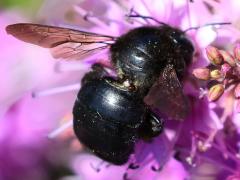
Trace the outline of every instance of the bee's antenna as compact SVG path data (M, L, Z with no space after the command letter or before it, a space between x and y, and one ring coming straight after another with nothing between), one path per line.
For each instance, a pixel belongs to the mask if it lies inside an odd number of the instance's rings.
M145 19L149 19L154 21L159 24L163 25L167 25L167 24L157 20L157 19L154 18L150 16L136 15L127 15L127 17L134 18L141 18L145 20Z
M147 23L148 21L146 20L152 20L159 24L164 25L168 25L165 23L160 21L155 18L150 16L146 16L142 15L137 12L132 8L131 7L130 13L126 15L127 17L132 18L140 18L144 19ZM133 13L135 14L132 14Z
M200 26L195 27L191 27L183 31L185 33L191 30L195 30L205 27L209 26L222 25L230 25L233 23L229 22L217 22L215 23L210 23Z

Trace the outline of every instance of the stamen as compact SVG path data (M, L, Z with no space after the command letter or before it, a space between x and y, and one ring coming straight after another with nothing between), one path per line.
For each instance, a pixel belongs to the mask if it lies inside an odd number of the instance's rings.
M80 83L75 83L77 84L68 85L54 88L41 91L35 92L32 93L32 97L34 98L38 98L39 97L52 95L65 92L71 91L75 91L79 90L81 86Z
M161 167L157 167L153 165L152 164L151 169L151 170L155 172L159 172L163 169L162 165Z
M63 62L57 62L55 66L55 71L57 72L61 72L78 71L84 71L89 70L92 66L94 64L99 62L99 64L101 64L106 72L112 76L116 76L116 74L115 70L110 67L111 66L107 64L106 65L107 61L105 62L97 61L93 63L92 62L86 63L73 63L65 62L67 63ZM103 64L104 63L106 64Z
M213 141L212 146L213 148L221 152L222 154L223 152L223 156L227 159L230 159L234 161L235 163L239 165L240 163L238 158L233 154L226 149L225 151L223 148L219 147L219 145L214 142ZM229 147L228 148L229 150Z
M225 120L221 117L220 119L219 117L214 110L211 109L209 113L210 117L211 117L213 122L215 123L215 128L218 130L216 131L223 129L224 126L223 123Z
M204 27L210 26L218 28L221 26L226 25L230 25L233 23L229 22L215 22L213 23L209 23L199 26L195 27L191 27L183 31L185 33L191 30L197 30Z
M197 166L196 165L196 163L194 161L197 151L196 141L196 137L194 136L192 136L191 141L191 148L190 155L186 158L186 162L193 167Z
M234 174L235 173L236 173L235 169L234 169L231 167L227 166L222 163L216 161L198 153L197 156L198 159L200 160L209 161L207 162L211 163L217 167L221 169L224 169ZM180 149L181 151L185 153L189 153L189 151L185 149Z
M130 162L127 167L123 175L123 180L128 180L132 178L129 178L129 170L133 170L134 171L133 174L131 172L131 176L138 172L139 171L135 171L137 170L135 169L142 168L142 166L136 162L136 158L135 160L132 160L135 158L134 155L131 155L130 157L130 161L134 161L133 162Z
M205 95L206 97L206 95L208 92L208 90L203 88L199 88L200 92L199 93L199 99L202 99Z
M142 18L146 23L150 24L148 20L151 20L161 25L166 25L167 27L167 24L163 22L157 20L156 18L149 16L142 15L137 12L133 9L131 9L129 14L127 15L126 16L130 18Z
M235 173L235 169L232 168L223 164L223 163L215 161L214 159L210 159L210 158L198 153L197 156L199 160L208 161L210 163L211 163L217 167L221 169L224 169L234 174ZM180 148L181 151L185 153L189 153L189 151L185 149L182 149Z
M86 18L85 19L104 29L108 31L110 30L109 26L108 26L102 21L95 17L91 16L90 15L87 11L83 9L79 6L75 5L77 6L74 6L74 10L82 16Z
M186 159L186 161L190 166L195 167L196 167L196 163L195 165L193 158L195 157L188 156Z
M131 22L129 23L133 24L133 21L129 21L131 17L133 20L134 18L134 22L138 23L140 25L145 25L147 24L145 23L150 24L146 18L145 19L141 17L144 22L143 22L139 19L139 15L132 7L127 15L126 13L126 15L127 19L126 17L127 22ZM137 16L137 18L134 17Z
M105 161L100 161L99 164L96 165L96 166L91 163L90 164L91 168L97 172L97 173L101 171L101 166L103 165Z
M214 10L215 12L215 9L218 9L222 7L220 4L222 4L217 1L219 0L213 0L211 1L204 1L208 4L206 4L209 12L212 14Z
M50 138L51 139L56 137L62 133L67 129L73 126L73 120L70 120L66 122L59 127L48 134L48 138Z
M204 152L210 148L212 147L212 143L213 143L215 137L219 130L223 128L223 123L221 122L225 121L221 118L219 118L217 114L212 110L210 110L209 114L212 119L214 122L216 127L215 127L208 137L204 142L200 141L198 143L198 147L200 151Z
M128 169L134 169L132 170L137 169L140 167L138 164L134 163L130 163L128 167Z
M58 72L62 72L77 71L84 71L90 68L91 66L91 64L81 63L72 63L66 62L68 63L61 62L57 62L55 66L55 71Z
M205 179L207 178L210 179L208 178L213 179L214 179L215 175L216 177L216 173L214 173L214 172L210 174L211 173L199 172L190 172L190 174L191 174L202 179L205 178Z
M225 158L228 159L228 158L232 160L237 164L239 164L238 156L237 158L235 155L235 153L232 153L230 152L226 149L224 149L214 142L211 142L211 147L218 151L222 153ZM199 142L203 143L205 140L199 136L198 139L199 137ZM230 149L230 147L227 148ZM203 147L203 144L202 145Z
M203 160L207 161L215 165L217 165L215 166L221 169L224 169L234 174L235 173L236 173L235 169L234 169L231 167L227 166L222 163L216 161L205 156L198 154L198 158L199 158Z
M186 0L186 5L187 3L186 7L188 15L188 23L189 27L192 27L191 19L190 10L190 5L188 0ZM190 0L190 2L191 2L191 1Z
M184 124L179 124L179 125L175 133L175 135L171 141L172 141L171 144L172 149L173 148L177 142L179 138L182 131L183 125Z
M123 180L129 180L128 175L128 173L126 171L123 176Z
M240 142L237 142L237 145L238 151L235 155L237 159L240 159Z
M152 12L148 5L147 4L144 0L141 0L141 2L149 14L152 15L151 12Z

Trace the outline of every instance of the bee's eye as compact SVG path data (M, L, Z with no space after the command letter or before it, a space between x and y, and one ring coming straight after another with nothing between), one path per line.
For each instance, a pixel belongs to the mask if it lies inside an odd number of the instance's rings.
M188 39L187 38L184 34L176 33L178 32L173 32L171 36L170 36L176 45L178 46L185 51L187 50L190 54L191 53L194 51L194 48L190 40Z

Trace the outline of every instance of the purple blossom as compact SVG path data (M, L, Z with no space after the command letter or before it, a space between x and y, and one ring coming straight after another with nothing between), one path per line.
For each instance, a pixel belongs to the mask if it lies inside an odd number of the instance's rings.
M71 155L66 147L66 141L60 142L56 140L50 141L47 137L48 133L59 125L64 116L70 112L69 107L73 105L74 98L74 94L65 94L39 98L32 98L32 92L38 89L48 88L64 81L71 81L67 74L60 74L55 72L55 60L49 55L48 51L40 49L16 40L12 37L7 35L4 29L9 24L18 21L27 21L23 18L20 18L21 14L3 13L0 20L0 34L2 41L0 47L2 51L0 55L0 71L1 75L0 80L2 84L0 99L1 104L0 109L0 179L7 180L27 180L34 179L38 180L45 179L51 179L53 172L55 177L61 176L59 172L63 170L62 175L72 174L66 164L69 157Z
M172 179L198 179L202 178L229 179L239 179L239 131L240 123L238 122L240 117L233 106L240 106L233 98L233 93L220 93L221 88L217 86L210 91L209 99L216 100L222 95L219 101L210 103L205 97L207 91L201 82L192 77L189 73L185 80L184 91L188 95L190 107L190 113L186 120L182 123L167 120L164 132L150 142L140 141L136 144L135 153L125 166L113 166L85 151L71 156L75 158L69 159L70 166L75 173L74 179L120 179L124 178L137 179ZM50 24L59 26L74 27L78 29L103 34L118 36L133 28L145 25L158 25L156 21L128 17L133 13L154 17L157 20L185 30L191 27L195 27L214 22L233 22L228 26L207 26L194 30L190 30L187 34L194 44L195 50L195 56L189 69L191 73L195 68L206 67L209 63L205 49L211 44L227 49L233 45L237 40L239 17L238 2L233 0L213 1L187 1L167 0L159 1L155 0L147 1L124 0L108 1L87 0L77 3L73 1L61 1L62 5L57 1L45 1L40 11L39 18ZM35 142L42 142L47 134L51 137L56 137L70 126L69 122L54 130L58 126L59 120L70 113L76 92L71 92L59 94L53 94L74 89L79 89L79 83L82 76L89 68L92 63L99 61L109 64L108 54L104 52L88 58L81 62L64 62L56 64L46 52L40 48L27 47L39 55L29 56L29 51L25 54L21 52L24 56L26 65L21 61L21 66L16 67L16 73L20 67L26 67L30 62L31 68L27 71L18 73L4 82L6 90L3 91L1 101L5 102L1 111L3 119L0 123L3 128L0 140L12 139L11 131L14 131L17 136L28 145L41 151L42 147L38 148ZM194 74L204 80L221 78L222 73L227 73L233 66L231 57L227 54L221 54L211 53L213 64L217 66L221 64L217 71L213 72L207 68L202 69ZM18 83L11 85L18 77L24 77L27 72L32 78L22 80L23 85L18 87ZM2 72L8 72L12 67L9 62L3 61L4 68ZM60 88L55 88L50 91L37 91L36 89L46 89L61 85L67 85ZM5 148L6 152L0 153L0 158L11 151L6 150L12 144L8 142ZM225 65L215 59L223 56L227 59ZM20 58L9 57L9 53L2 53L13 62ZM140 168L128 168L135 162ZM32 99L29 93L33 93L38 98ZM22 51L20 47L11 47L17 50ZM56 74L53 69L67 74L62 73ZM39 97L48 94L53 96ZM11 39L16 44L21 43ZM238 100L238 90L235 94ZM25 167L33 166L29 163ZM39 175L40 179L44 177ZM9 161L13 164L16 162Z

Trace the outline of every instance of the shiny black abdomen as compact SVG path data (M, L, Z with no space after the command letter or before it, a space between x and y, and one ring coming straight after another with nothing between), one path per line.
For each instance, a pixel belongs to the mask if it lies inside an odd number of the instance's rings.
M137 134L138 128L144 120L146 108L141 99L134 93L130 92L126 89L122 89L115 84L113 84L105 78L105 79L91 81L83 85L79 93L73 109L74 121L74 130L79 140L89 148L97 155L103 159L116 164L124 164L128 159L130 154L133 153L134 145L137 138Z

